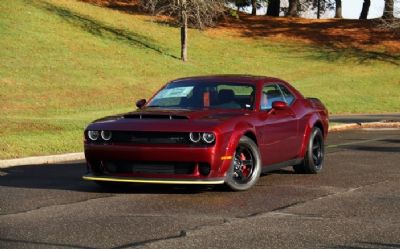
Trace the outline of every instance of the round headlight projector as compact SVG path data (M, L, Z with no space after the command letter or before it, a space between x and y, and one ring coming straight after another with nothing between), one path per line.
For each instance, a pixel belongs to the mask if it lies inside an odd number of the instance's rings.
M206 133L192 132L189 135L189 137L190 141L194 143L198 143L202 141L209 144L213 143L215 141L215 137L214 133L204 132Z
M113 134L109 131L101 131L101 136L103 140L108 141L111 139L112 135Z
M215 140L215 135L213 133L209 133L205 132L204 134L203 132L202 138L204 142L209 143L209 144L214 142Z
M88 132L88 136L90 139L94 141L98 139L99 137L99 131L95 131L89 130Z
M200 142L201 138L201 134L199 133L195 133L191 132L189 135L189 138L191 142L196 143Z

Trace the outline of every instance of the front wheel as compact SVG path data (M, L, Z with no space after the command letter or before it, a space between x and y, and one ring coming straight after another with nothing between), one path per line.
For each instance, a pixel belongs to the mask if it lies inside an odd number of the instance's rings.
M315 174L322 170L324 158L324 139L322 133L320 129L316 127L314 127L311 133L308 143L307 151L304 157L303 162L297 165L293 166L296 173Z
M245 136L240 139L233 158L231 166L227 174L225 181L226 185L232 190L237 191L242 191L247 190L256 184L260 176L261 170L261 160L259 151L257 146L253 140Z

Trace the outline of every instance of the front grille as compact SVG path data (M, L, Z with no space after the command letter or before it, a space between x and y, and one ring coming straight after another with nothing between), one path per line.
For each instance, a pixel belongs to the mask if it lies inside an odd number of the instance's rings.
M103 164L109 173L118 173L155 174L193 174L196 165L195 163L175 162L144 162L122 161L103 161Z
M140 144L191 144L189 138L189 134L184 132L145 132L123 131L114 131L112 137L111 142L119 143Z

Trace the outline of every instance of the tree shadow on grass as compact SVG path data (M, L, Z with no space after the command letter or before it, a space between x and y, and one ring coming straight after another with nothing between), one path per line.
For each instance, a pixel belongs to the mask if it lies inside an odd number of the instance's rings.
M354 62L358 64L364 64L371 63L375 61L379 61L388 63L396 66L400 65L400 54L395 55L384 52L374 51L366 51L362 49L358 48L336 48L332 45L333 46L326 46L325 48L317 50L317 52L313 54L305 57L312 59L315 59L328 61L332 62L340 60L350 61Z
M356 63L363 64L375 61L380 61L396 65L400 65L400 35L387 31L377 29L374 24L374 20L342 20L338 19L324 20L309 20L298 18L280 18L243 16L239 21L232 20L221 24L222 28L232 29L233 32L237 32L242 37L257 39L270 39L273 41L291 41L298 44L299 42L304 44L304 51L299 51L297 46L293 50L295 56L299 52L310 52L310 55L299 55L299 57L313 59L324 60L332 62L340 60L350 60Z
M104 39L108 39L115 40L126 43L129 45L134 46L145 48L161 54L166 55L170 57L176 59L180 59L176 56L168 53L164 50L153 40L148 37L139 34L135 32L124 29L120 29L98 21L87 16L82 15L65 8L53 5L49 3L45 2L38 4L32 3L38 7L44 9L59 16L64 20L74 26L78 27L87 32L97 37Z
M97 6L109 8L115 10L116 10L130 14L140 15L144 15L148 14L144 12L139 5L137 1L127 0L79 0L79 1L92 4Z

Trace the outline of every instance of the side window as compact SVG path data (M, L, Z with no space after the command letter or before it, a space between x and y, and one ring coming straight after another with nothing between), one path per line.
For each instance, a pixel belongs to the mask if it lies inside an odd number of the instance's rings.
M268 110L272 108L272 103L275 101L284 101L284 99L282 95L282 93L278 86L274 84L270 85L267 85L263 87L262 96L261 94L260 109L263 110Z
M284 101L289 105L290 105L294 102L295 98L295 96L284 86L280 84L279 86L282 92L284 97Z

